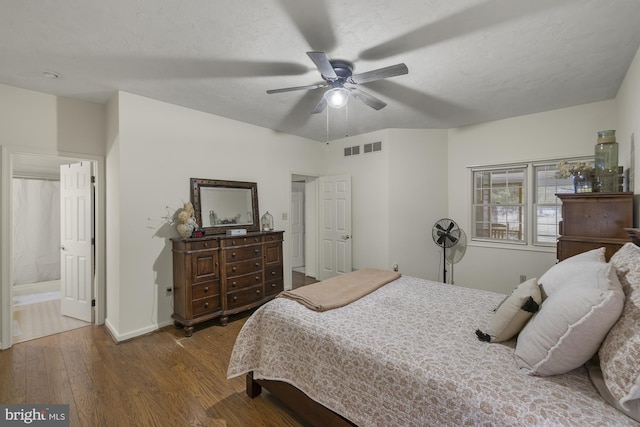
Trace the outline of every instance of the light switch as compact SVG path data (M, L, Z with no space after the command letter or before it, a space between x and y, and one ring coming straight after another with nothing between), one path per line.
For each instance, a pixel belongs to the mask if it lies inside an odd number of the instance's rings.
M283 212L281 216L282 220L286 220L285 221L288 219L288 214L285 212Z

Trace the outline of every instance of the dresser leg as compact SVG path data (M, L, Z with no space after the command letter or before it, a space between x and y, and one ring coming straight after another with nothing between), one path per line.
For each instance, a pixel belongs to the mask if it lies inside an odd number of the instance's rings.
M228 316L221 316L220 319L220 323L222 326L226 326L228 323Z
M193 333L194 327L195 326L185 326L184 330L186 338L187 337L191 337Z

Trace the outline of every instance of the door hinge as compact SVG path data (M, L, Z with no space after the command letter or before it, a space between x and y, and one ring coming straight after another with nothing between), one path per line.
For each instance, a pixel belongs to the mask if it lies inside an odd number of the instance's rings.
M91 240L91 244L94 245L95 245L95 238L92 237Z
M95 307L96 304L95 299L92 299L91 304L92 307Z
M91 176L91 183L95 183L95 176Z

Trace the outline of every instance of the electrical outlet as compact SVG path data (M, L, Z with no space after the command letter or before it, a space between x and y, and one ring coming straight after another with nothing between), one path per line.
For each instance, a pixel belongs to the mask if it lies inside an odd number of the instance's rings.
M171 287L167 287L166 290L166 296L171 296L173 292L173 289Z
M399 265L396 263L394 263L393 266L393 271L398 272L399 270Z

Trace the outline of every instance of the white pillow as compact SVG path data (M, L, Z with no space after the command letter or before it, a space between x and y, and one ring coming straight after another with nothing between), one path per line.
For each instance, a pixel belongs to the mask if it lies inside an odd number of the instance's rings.
M518 334L527 322L539 308L541 301L541 292L536 278L532 278L518 285L512 292L496 309L494 314L485 333L479 330L475 332L478 338L484 341L496 342L500 342L508 340Z
M518 360L518 365L530 374L544 376L565 373L582 365L590 359L597 351L609 330L619 318L624 304L624 295L614 268L605 262L596 273L586 280L582 277L569 279L565 284L550 295L542 304L540 310L527 324L520 333L517 342L515 353Z
M580 280L585 281L594 276L602 267L606 263L605 254L605 248L603 247L582 253L566 259L551 267L546 273L542 275L538 281L542 289L543 302L549 296L558 290L567 283L573 280Z

